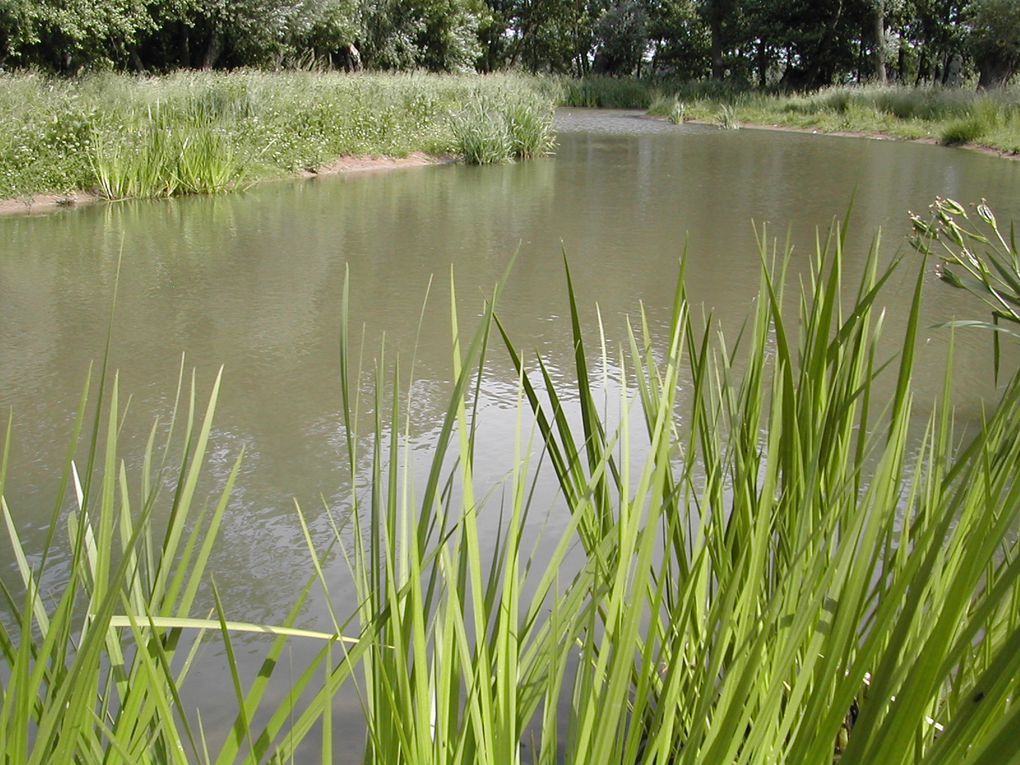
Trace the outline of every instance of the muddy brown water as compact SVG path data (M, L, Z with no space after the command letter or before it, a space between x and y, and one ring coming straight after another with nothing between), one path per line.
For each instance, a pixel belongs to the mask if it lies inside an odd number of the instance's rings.
M759 131L729 131L646 120L635 113L563 110L559 113L556 157L493 168L449 166L268 185L230 196L102 205L41 216L0 219L0 410L14 412L13 442L6 496L29 548L42 544L78 399L89 363L102 358L119 258L121 262L111 361L131 402L124 438L129 471L136 468L153 416L169 414L181 360L196 373L202 401L221 363L225 379L209 456L206 486L221 486L242 445L247 456L211 568L234 620L280 621L311 570L292 500L307 508L317 543L330 539L321 502L342 511L350 499L338 379L340 300L345 272L351 273L351 324L366 336L365 364L371 365L385 336L386 360L399 356L406 371L414 357L411 452L415 464L425 465L445 407L451 379L449 308L451 272L462 317L467 325L515 258L498 308L521 349L545 358L557 383L570 384L571 345L562 253L569 259L592 343L598 343L596 304L612 347L625 340L623 319L645 305L654 333L666 326L679 256L688 250L688 294L730 332L737 330L758 290L759 264L753 224L769 223L769 236L794 242L793 270L803 273L817 233L852 208L847 254L848 282L858 275L871 240L881 227L883 257L907 256L890 292L885 332L900 337L918 258L907 249L908 211L923 211L937 194L971 203L985 197L1003 221L1020 215L1020 164L965 151L906 143ZM512 469L516 415L516 377L504 350L491 351L480 401L479 483L498 487ZM940 283L929 271L917 384L919 417L942 387L947 332L934 325L952 318L981 316L977 301ZM959 334L956 356L956 408L961 421L975 420L994 396L989 338L970 330ZM223 661L212 646L204 659L214 671L196 675L187 697L202 703L206 729L228 722L226 686ZM364 736L355 698L339 700L342 750L354 758ZM553 481L543 480L535 502L551 539L563 523ZM341 611L352 600L341 558L329 567ZM301 624L326 628L326 609L312 605ZM243 640L245 665L253 669L264 642ZM481 521L494 534L495 512Z

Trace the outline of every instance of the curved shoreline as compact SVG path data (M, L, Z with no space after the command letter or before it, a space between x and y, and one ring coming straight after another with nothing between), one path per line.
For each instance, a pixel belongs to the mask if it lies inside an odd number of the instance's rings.
M343 156L314 169L306 169L293 173L259 179L256 183L300 179L310 179L322 176L374 172L457 163L461 159L450 155L433 155L422 152L414 152L404 157L372 156ZM740 122L737 127L745 129L801 133L838 137L907 142L962 149L1012 161L1020 161L1020 152L1005 150L974 143L970 143L948 146L931 137L910 138L876 131L854 131L850 130L828 131L819 128L790 126L779 124ZM38 215L110 201L92 191L75 191L66 193L42 193L0 200L0 217L23 215ZM711 126L717 124L710 120L693 118L684 120L685 123ZM667 117L645 114L645 118L666 121Z
M771 123L738 122L738 128L745 129L801 133L847 138L862 138L876 140L917 143L951 149L962 149L1013 161L1020 161L1020 152L1010 151L976 143L968 143L948 145L933 137L920 137L914 138L876 131L857 131L849 130L829 131L815 127L800 127ZM687 123L713 126L718 124L712 120L692 118L683 120ZM668 121L668 118L655 115L647 115L652 119Z
M314 169L307 169L293 173L259 179L256 184L282 180L309 179L325 176L378 172L458 163L460 158L450 155L433 155L422 152L414 152L404 157L370 156L343 156ZM18 198L0 200L0 217L22 215L26 216L48 214L61 210L80 207L103 202L122 201L109 200L94 192L76 191L61 194L51 193L41 193Z

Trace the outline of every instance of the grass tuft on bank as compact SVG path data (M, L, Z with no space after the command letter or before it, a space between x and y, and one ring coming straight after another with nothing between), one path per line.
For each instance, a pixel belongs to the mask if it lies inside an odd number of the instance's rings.
M445 76L421 74L349 75L335 73L183 72L161 77L98 74L68 81L35 74L0 74L0 200L37 194L94 190L111 199L225 191L258 180L317 168L343 156L405 156L414 152L442 155L464 154L452 115L494 104L503 105L498 115L510 125L514 156L531 156L549 151L553 90L535 78L513 75Z
M341 298L340 390L351 479L349 513L297 508L308 546L308 588L281 626L234 623L205 570L238 471L236 465L213 505L203 511L194 495L204 463L219 380L202 415L193 392L182 394L177 436L187 447L176 466L149 439L140 476L129 476L118 442L123 407L115 378L103 372L95 415L82 403L77 422L88 458L76 463L70 447L50 525L68 532L67 554L25 549L18 540L19 501L4 495L5 460L0 458L1 513L21 582L2 590L6 619L0 619L0 762L333 761L333 697L343 687L355 686L365 720L365 763L663 763L913 764L1008 761L1014 755L1020 685L1020 375L1006 383L1002 399L967 438L954 427L951 358L942 394L919 420L911 383L928 261L882 267L873 249L859 284L844 283L845 231L835 229L818 244L807 280L786 279L787 258L760 232L760 289L740 338L724 337L690 305L681 264L666 336L653 336L641 314L618 346L589 345L566 268L565 310L574 336L574 385L554 383L543 360L533 364L501 324L499 290L465 328L450 285L452 393L423 476L410 453L414 381L381 354L363 371L364 354L351 342L348 284ZM476 398L491 353L506 353L518 371L519 426L503 490L492 497L476 479ZM221 643L223 684L234 689L237 714L228 730L208 733L180 696L198 642ZM553 470L561 491L552 554L536 560L524 530L535 527L532 486L542 460ZM266 705L268 679L292 639L321 646L278 704ZM885 327L881 307L896 268L917 269L906 326ZM245 630L269 633L265 662L255 678L241 675L231 637ZM344 555L359 593L356 605L332 599L325 556ZM320 598L329 628L315 633L293 627L307 597ZM477 518L484 513L500 515L498 539L482 539ZM621 392L618 406L603 400L599 362ZM887 359L878 339L892 331L903 341L899 357ZM313 517L336 535L324 550L308 531ZM799 288L799 316L790 317L784 293ZM62 573L46 567L57 556L72 562Z

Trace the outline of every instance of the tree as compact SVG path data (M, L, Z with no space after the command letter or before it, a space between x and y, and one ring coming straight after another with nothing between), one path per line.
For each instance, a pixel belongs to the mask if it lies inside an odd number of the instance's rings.
M593 68L596 73L629 75L638 70L648 45L648 14L642 0L617 0L602 12L595 24L596 49Z
M124 63L140 34L152 25L145 0L5 0L0 5L0 40L4 47L1 56L14 58L21 64L40 66L57 71L71 72L86 67L108 67Z
M702 0L700 10L707 24L710 33L711 57L711 79L720 80L725 76L725 67L724 52L730 40L729 32L732 30L739 0Z
M705 76L710 66L710 42L709 31L700 13L696 0L648 0L648 37L653 50L653 69L686 79L699 79Z
M966 0L914 0L911 17L905 26L905 33L918 52L918 67L916 83L929 81L946 83L952 58L961 56L966 50L965 38L966 34L963 18L966 7Z
M1020 0L972 0L969 16L971 28L969 43L979 74L978 88L982 89L1005 86L1020 67Z

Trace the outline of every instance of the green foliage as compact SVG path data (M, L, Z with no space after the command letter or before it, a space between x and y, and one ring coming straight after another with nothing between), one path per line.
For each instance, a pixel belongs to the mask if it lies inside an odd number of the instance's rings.
M473 329L462 328L451 284L452 391L424 477L409 450L414 382L381 355L366 376L350 339L349 284L341 296L340 389L351 483L350 529L325 506L319 511L335 535L328 548L345 557L358 591L357 603L336 602L302 507L297 510L308 547L309 586L280 626L232 622L206 573L241 457L207 512L194 513L219 382L202 414L191 391L169 429L183 445L177 465L149 439L139 480L130 479L118 441L123 414L118 385L103 373L91 431L82 401L51 521L56 529L69 498L69 567L50 572L55 549L26 550L18 539L17 502L5 495L6 457L0 457L0 511L21 582L1 589L7 620L0 620L0 762L305 762L302 739L322 727L321 761L332 762L333 697L354 681L365 718L367 765L524 762L555 763L795 763L806 765L1005 763L1014 757L1020 683L1020 440L1020 376L1009 381L998 404L963 441L953 422L951 349L942 397L922 415L911 391L925 273L919 268L906 326L896 328L899 359L887 358L881 309L899 264L882 269L873 248L857 285L844 283L845 233L835 228L814 254L798 295L788 295L790 261L760 236L761 282L751 315L736 341L695 317L680 270L669 324L653 337L643 313L618 349L588 348L568 270L567 291L577 388L553 382L545 359L529 366L499 320L498 289ZM473 407L493 348L502 345L518 373L520 419L499 507L487 501L475 473L479 426ZM236 690L234 725L210 739L180 701L195 652L212 631L226 649L222 680ZM556 476L565 520L542 559L528 553L539 452ZM267 685L291 639L322 642L287 693L268 706ZM235 659L231 635L239 631L272 636L259 674L246 682ZM294 628L315 584L332 625L325 634ZM935 209L948 237L963 209L944 200ZM498 512L502 524L496 540L481 537L479 516ZM604 400L593 364L620 390L619 407ZM362 393L374 383L371 425L363 434ZM85 462L73 460L81 431L85 431ZM43 593L53 576L63 576L55 598ZM977 214L996 231L990 210Z
M1008 83L1020 66L1020 15L1014 0L971 0L969 19L970 32L969 41L980 74L979 87L1000 87Z
M112 0L108 3L89 0L8 0L0 11L0 36L6 44L4 54L20 64L41 65L54 70L73 71L86 67L101 68L112 66L124 58L127 51L151 28L152 22L146 0Z
M615 0L599 17L594 26L596 45L593 65L594 71L604 74L627 75L634 74L639 68L648 45L648 12L645 3L640 0Z
M986 125L980 117L974 116L949 123L943 130L940 137L940 142L948 146L965 144L975 142L987 133Z
M973 215L953 199L937 198L930 207L927 219L912 213L913 233L911 245L925 255L936 255L940 260L938 272L941 279L954 287L966 290L979 297L990 310L992 322L962 321L953 324L968 326L980 326L993 330L995 370L998 375L1000 360L1000 333L1020 338L1020 254L1011 225L1008 237L1000 228L995 215L984 201L974 207Z
M237 184L294 171L319 167L347 154L403 156L416 151L444 154L458 151L450 118L480 98L512 122L513 152L521 157L548 152L555 84L520 76L465 77L417 75L344 75L333 73L243 73L181 73L156 79L107 74L72 80L53 80L36 75L0 76L0 199L48 191L59 192L98 188L106 197L155 196L192 191L221 191Z
M528 159L549 154L554 146L552 131L553 112L548 103L540 97L508 93L477 98L462 112L451 119L456 151L470 164L497 164L519 159Z

